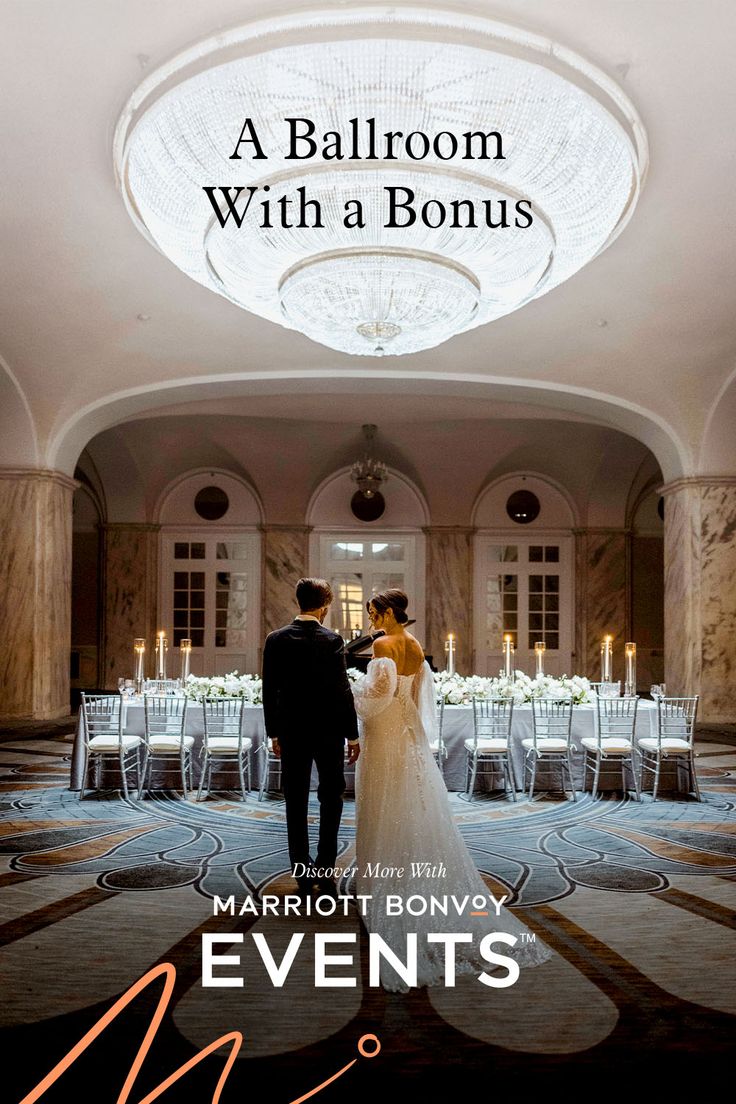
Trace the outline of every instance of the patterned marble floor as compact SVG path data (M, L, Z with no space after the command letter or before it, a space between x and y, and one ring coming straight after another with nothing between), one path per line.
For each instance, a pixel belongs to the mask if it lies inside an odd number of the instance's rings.
M677 1084L727 1068L736 1015L736 748L712 735L699 745L698 770L704 801L679 798L638 803L615 794L593 802L587 794L574 803L551 794L512 805L499 795L467 803L457 794L451 798L458 823L490 889L508 893L517 916L556 952L546 965L525 971L512 989L491 990L471 978L401 997L368 987L364 968L355 988L315 990L312 933L355 934L363 950L366 936L354 911L339 919L213 918L211 898L290 891L283 806L277 798L240 803L232 792L198 803L161 791L139 803L108 791L81 801L66 789L70 746L63 738L7 738L0 746L0 986L0 1027L5 1047L38 1054L37 1063L15 1062L5 1078L5 1099L18 1102L126 989L155 964L172 962L177 972L171 1003L136 1086L134 1101L217 1037L239 1029L245 1038L221 1099L234 1102L258 1076L268 1079L270 1100L292 1102L357 1059L354 1065L318 1094L320 1100L367 1100L390 1086L438 1100L444 1085L476 1096L493 1085L542 1089L565 1075L565 1096L575 1099L606 1077ZM96 1083L95 1102L115 1101L161 989L148 989L42 1098L65 1101ZM242 932L242 988L201 989L201 936L207 933ZM304 946L283 989L262 985L250 933L265 933L277 959L296 930L307 933ZM209 1101L226 1054L220 1050L165 1093L166 1100ZM348 801L341 831L341 861L349 866L354 844L354 806ZM382 1050L374 1059L357 1052L359 1039L375 1034Z

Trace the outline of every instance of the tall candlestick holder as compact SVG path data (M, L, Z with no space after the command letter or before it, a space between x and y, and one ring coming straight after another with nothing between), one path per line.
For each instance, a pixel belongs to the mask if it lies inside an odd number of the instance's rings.
M625 682L624 691L625 695L630 696L636 695L637 689L636 662L636 644L632 642L625 643Z
M507 633L503 639L504 675L508 680L513 680L514 676L514 649L513 638L511 634Z
M183 686L189 677L190 673L190 666L192 646L191 639L181 639L180 646L180 680Z
M612 680L613 639L612 635L606 635L601 642L601 682L611 682Z
M157 633L156 642L155 662L156 670L156 680L164 680L167 678L166 671L166 662L168 650L168 641L164 632Z
M535 676L544 676L544 661L546 649L546 644L543 642L536 642L534 646L535 660Z
M135 690L138 695L142 694L145 675L145 660L146 642L144 638L135 638L134 643L134 655L135 659L134 672Z
M450 633L445 643L446 663L446 669L449 675L453 676L455 672L456 641L453 633Z

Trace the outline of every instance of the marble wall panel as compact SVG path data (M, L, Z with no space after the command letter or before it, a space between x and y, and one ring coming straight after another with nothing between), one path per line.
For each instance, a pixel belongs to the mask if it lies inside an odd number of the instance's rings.
M736 490L736 479L693 478L681 480L665 489L665 632L666 678L669 693L700 694L699 716L702 721L727 724L736 721Z
M104 550L104 642L102 671L105 687L115 689L119 677L133 677L133 640L137 637L144 637L148 643L147 673L152 674L153 657L152 650L157 626L159 540L160 526L145 524L108 524L103 527Z
M0 473L0 545L3 567L0 577L0 617L2 621L2 646L0 650L0 716L7 718L53 719L69 714L69 668L71 605L72 500L75 482L61 473L35 470L2 469Z
M576 628L575 667L577 672L595 680L600 679L600 644L605 635L610 633L614 638L613 679L623 679L624 655L624 644L630 637L629 596L629 551L630 535L626 530L587 529L576 531Z
M700 681L700 527L701 490L695 485L684 481L672 492L665 491L665 559L664 563L665 583L665 677L669 694L697 694Z
M426 559L426 651L433 656L435 666L439 669L445 668L444 644L449 632L454 633L457 640L456 669L460 675L473 674L473 529L462 527L429 527L424 530L427 538Z
M736 482L727 485L703 487L701 505L701 613L702 647L701 668L702 718L718 722L736 721Z
M308 540L309 528L304 526L264 526L262 530L263 536L263 636L290 622L298 611L295 598L295 587L298 580L308 574Z

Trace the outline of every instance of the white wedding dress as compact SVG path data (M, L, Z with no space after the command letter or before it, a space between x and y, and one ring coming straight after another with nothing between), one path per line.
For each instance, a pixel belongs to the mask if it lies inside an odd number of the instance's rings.
M456 945L456 973L490 973L494 967L478 953L481 938L492 931L503 931L519 937L514 947L496 943L493 950L514 959L522 966L539 964L552 956L548 948L538 941L526 943L520 937L529 931L502 906L498 916L487 889L454 821L445 785L429 745L438 738L433 674L426 661L415 675L399 676L393 658L371 659L366 676L353 685L356 708L364 729L356 772L356 892L370 897L365 920L368 931L378 933L403 958L407 932L418 932L418 986L441 984L446 977L442 944L428 944L424 936L433 932L462 932L472 934L474 942ZM386 916L386 896L397 895L404 900L415 894L425 899L482 895L487 900L488 917L471 917L470 912L479 910L470 904L460 917L453 909L446 915ZM381 985L387 989L405 992L408 988L389 965L381 963ZM403 876L367 870L371 865L404 870ZM425 864L421 873L412 864Z

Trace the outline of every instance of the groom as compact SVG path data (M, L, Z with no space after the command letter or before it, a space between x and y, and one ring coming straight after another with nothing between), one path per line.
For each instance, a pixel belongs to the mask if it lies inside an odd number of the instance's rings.
M268 634L263 655L263 703L266 734L282 764L282 782L285 801L289 856L301 896L309 896L315 883L320 892L336 895L334 880L323 871L335 865L344 789L344 743L348 740L348 763L354 763L359 755L357 720L345 664L343 639L336 633L321 626L333 598L331 587L324 579L304 578L297 583L296 597L300 612L291 624ZM316 764L319 780L320 823L316 864L310 858L307 814L312 764Z

